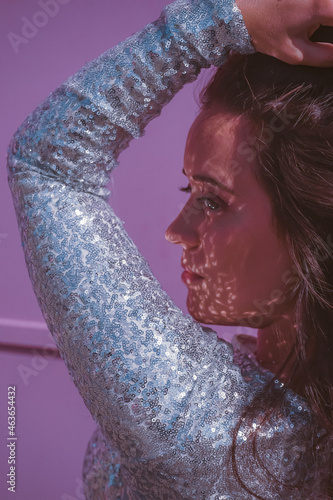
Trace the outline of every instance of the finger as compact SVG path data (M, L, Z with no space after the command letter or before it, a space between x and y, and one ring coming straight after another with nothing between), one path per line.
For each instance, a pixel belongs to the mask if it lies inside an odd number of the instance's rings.
M319 42L313 43L308 40L299 40L297 44L295 44L300 51L303 55L303 57L299 64L313 66L322 67L326 67L333 66L333 45L329 43L325 43Z
M296 44L296 43L289 38L282 38L276 46L269 54L287 63L292 65L296 65L303 64L304 56L303 50L300 49Z

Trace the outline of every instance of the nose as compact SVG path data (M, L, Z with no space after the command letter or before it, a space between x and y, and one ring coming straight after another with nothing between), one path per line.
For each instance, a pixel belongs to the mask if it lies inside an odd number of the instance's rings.
M193 248L199 246L200 242L199 234L194 220L196 216L193 212L189 211L187 205L186 205L177 217L169 226L166 231L165 236L168 241L174 244L180 244L184 249Z

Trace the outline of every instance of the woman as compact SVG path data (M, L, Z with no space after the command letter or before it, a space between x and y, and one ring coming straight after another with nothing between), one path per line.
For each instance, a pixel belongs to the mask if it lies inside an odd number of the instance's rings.
M44 316L85 403L99 426L88 448L84 468L86 498L181 499L328 498L330 432L312 409L311 400L306 403L299 380L303 373L289 371L293 360L284 365L285 350L278 349L273 325L287 325L293 346L295 327L292 320L292 279L284 278L294 260L280 227L275 227L274 200L255 178L255 157L240 167L232 161L245 150L258 152L263 138L250 129L248 113L212 100L208 91L205 109L191 129L186 150L184 170L190 181L191 197L181 216L168 230L169 239L184 246L184 280L189 286L188 306L193 317L208 323L243 323L255 317L248 303L269 298L274 305L272 314L263 313L262 333L267 333L281 376L272 385L272 373L261 366L260 352L270 361L268 349L261 348L256 362L224 342L179 311L154 280L147 265L106 202L108 178L119 154L185 83L193 81L202 67L221 65L230 49L247 53L254 52L240 12L233 2L177 2L166 8L159 20L86 66L56 90L22 125L12 140L9 155L9 174L30 276ZM320 24L333 24L333 6L328 3L288 3L288 11L271 1L256 4L243 0L238 3L256 48L289 62L324 65L332 64L332 47L306 41ZM236 211L240 219L231 218L228 247L223 238L224 225L212 218L222 211L221 189L226 197L244 195ZM274 268L273 274L256 284L250 272L257 252L261 254L254 264L264 272ZM259 28L256 20L263 10L272 27ZM278 285L286 299L283 303L270 295ZM234 272L236 250L244 261L244 267ZM240 234L233 244L242 223L248 233L245 246ZM245 207L251 204L253 221L244 219ZM294 390L284 391L284 382L294 384ZM249 137L261 139L259 146L249 141ZM260 248L263 237L269 253ZM220 249L229 251L227 263ZM245 197L252 192L255 203ZM234 202L230 197L222 209Z

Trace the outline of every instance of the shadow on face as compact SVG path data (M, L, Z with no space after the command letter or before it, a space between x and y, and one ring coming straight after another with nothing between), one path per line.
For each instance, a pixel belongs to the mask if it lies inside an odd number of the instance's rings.
M210 114L203 110L194 122L189 132L184 155L184 173L188 179L187 191L190 197L183 209L166 231L166 238L172 243L179 244L183 247L182 264L184 271L182 279L188 288L187 306L190 313L196 320L208 324L233 325L244 325L256 328L268 326L274 320L288 314L291 306L286 285L291 273L292 264L286 244L278 238L273 222L272 204L268 195L259 184L255 177L256 159L250 147L250 131L243 116L237 117L221 113Z

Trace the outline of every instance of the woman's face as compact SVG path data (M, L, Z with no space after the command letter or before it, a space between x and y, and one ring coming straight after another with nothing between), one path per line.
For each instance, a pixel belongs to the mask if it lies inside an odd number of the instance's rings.
M248 149L248 129L244 118L221 114L210 115L203 110L194 122L189 132L184 155L184 171L189 183L189 199L181 212L167 230L166 239L183 247L182 264L184 271L182 278L188 289L187 307L191 315L197 320L207 324L246 325L255 328L265 327L289 312L290 304L285 282L290 278L292 265L286 245L278 239L273 223L272 208L269 196L258 183L254 174L255 162L254 155L244 154Z

